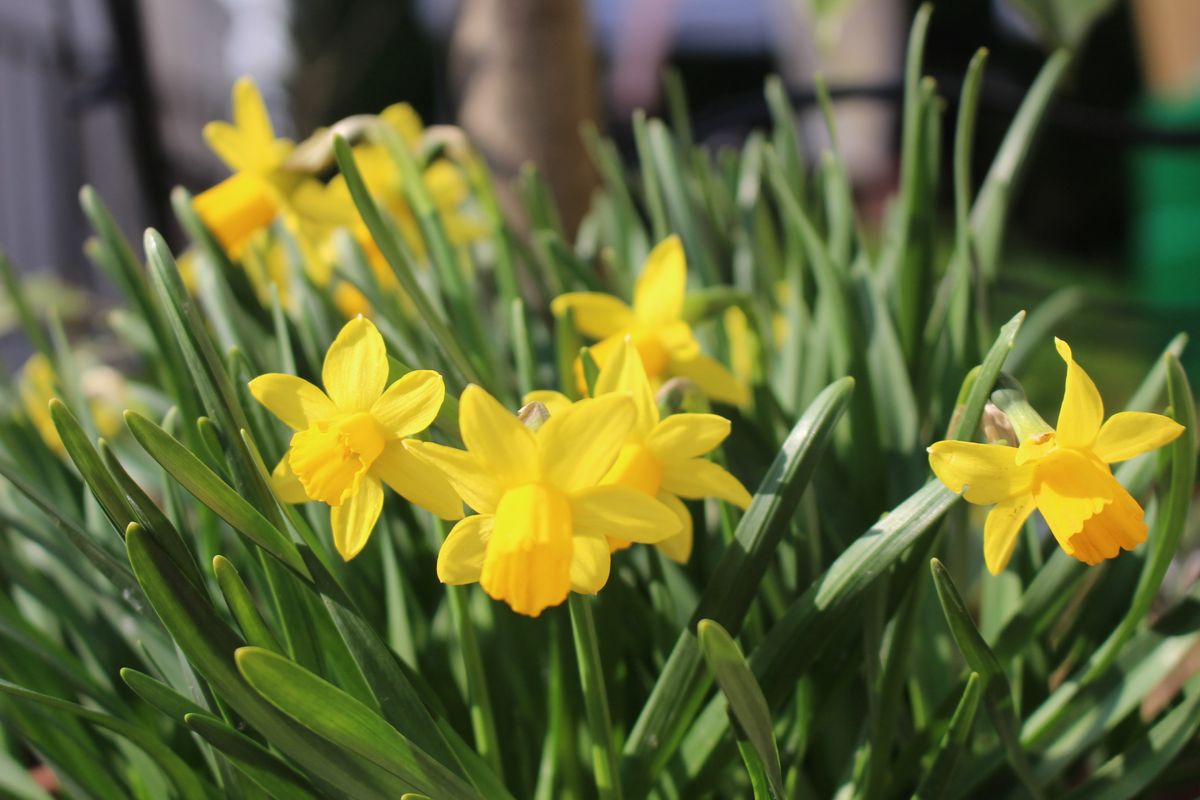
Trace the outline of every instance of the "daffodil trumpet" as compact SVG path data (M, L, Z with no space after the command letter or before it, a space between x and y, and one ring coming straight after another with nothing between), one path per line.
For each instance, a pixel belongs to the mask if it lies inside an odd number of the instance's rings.
M951 490L961 493L968 502L992 506L984 526L984 556L989 572L997 575L1010 561L1022 524L1035 509L1041 513L1054 537L1067 554L1092 566L1144 542L1147 532L1143 509L1113 475L1110 465L1158 448L1177 438L1185 428L1165 415L1141 412L1120 412L1105 420L1102 400L1094 382L1074 359L1067 343L1056 338L1055 345L1068 370L1056 429L1050 427L1036 412L1016 399L1010 388L997 393L995 399L1004 406L1018 445L939 441L929 448L929 462L936 476Z

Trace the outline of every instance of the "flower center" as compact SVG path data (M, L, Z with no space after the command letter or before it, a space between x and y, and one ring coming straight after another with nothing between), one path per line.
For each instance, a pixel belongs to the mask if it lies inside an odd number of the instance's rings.
M615 462L601 481L602 484L617 484L631 488L652 497L658 493L661 484L663 472L661 462L642 443L626 443L621 449Z
M493 531L489 540L480 579L481 586L493 598L507 602L515 612L536 617L544 608L564 602L570 589L570 566L573 553L572 520L569 500L561 491L541 483L531 483L506 491L499 501L495 514Z
M289 464L310 498L337 507L356 491L359 481L382 451L386 442L384 432L370 413L362 412L343 415L319 422L309 429L297 432L292 439L289 454Z

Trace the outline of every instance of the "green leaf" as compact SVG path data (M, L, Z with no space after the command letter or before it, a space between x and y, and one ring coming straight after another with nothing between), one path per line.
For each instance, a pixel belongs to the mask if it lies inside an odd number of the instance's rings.
M118 533L123 533L126 527L134 518L132 509L123 493L107 470L76 417L61 399L54 398L49 401L49 411L55 427L70 457Z
M1156 724L1143 736L1138 737L1129 749L1105 763L1087 781L1065 796L1065 800L1123 800L1127 798L1143 796L1145 791L1161 773L1169 767L1184 748L1193 742L1200 724L1200 680L1193 678L1185 691L1186 699Z
M52 520L70 541L100 573L122 592L133 607L144 610L145 605L141 600L141 590L128 567L96 542L90 532L85 529L81 523L65 513L55 501L45 495L28 480L24 472L0 459L0 474Z
M387 772L343 749L331 745L279 712L256 693L242 678L235 665L233 654L244 642L218 617L209 600L188 582L170 557L143 531L133 528L126 537L126 546L133 569L151 604L176 643L198 673L208 681L224 703L298 765L327 792L335 796L359 799L396 797L405 787Z
M952 635L970 668L979 674L983 686L984 700L991 718L1004 746L1009 762L1029 793L1035 798L1043 796L1041 790L1033 776L1021 743L1019 734L1020 724L1013 699L1011 687L1000 663L979 632L953 582L941 562L934 558L930 564L940 602Z
M201 711L188 712L183 719L188 727L231 761L235 768L274 798L296 798L300 800L315 799L317 796L310 783L262 745L231 727L219 719Z
M93 725L108 729L127 739L149 755L170 779L184 800L206 800L213 791L199 780L191 768L164 744L154 731L75 703L20 687L0 678L0 692L11 697L33 702L52 709L67 712Z
M989 278L995 276L1008 213L1023 167L1028 163L1034 140L1050 103L1071 62L1072 54L1065 50L1058 50L1047 60L1037 78L1027 93L994 158L991 167L972 208L971 221L982 273Z
M17 277L15 270L4 250L0 247L0 283L3 287L5 296L13 305L25 336L33 347L48 358L53 359L54 351L44 330L33 313L21 282Z
M794 426L740 522L733 542L725 551L692 616L693 625L708 617L733 632L738 631L770 563L774 560L778 543L788 528L795 509L850 400L855 381L845 377L826 388ZM643 784L649 783L676 749L712 680L704 666L697 638L691 624L680 635L625 745L625 783L635 796Z
M204 582L192 553L179 531L133 478L127 473L106 441L101 438L98 443L101 457L109 472L127 498L140 525L152 534L155 538L172 556L188 576L200 588Z
M859 598L884 573L927 534L959 497L934 481L912 495L843 551L828 569L803 595L791 604L760 645L751 654L750 663L771 707L777 707L793 691L800 677L814 664ZM1022 311L1006 324L982 364L968 379L970 385L952 435L973 438L982 409L1007 356L1024 315ZM692 727L681 747L689 774L694 775L720 741L719 731L727 721L711 703ZM693 701L677 694L670 699L680 704ZM672 668L669 660L663 674Z
M151 676L137 670L125 667L120 670L120 677L138 696L173 720L182 722L187 714L196 713L206 713L204 709L191 700L185 697L166 684Z
M279 654L261 648L243 647L236 651L237 665L244 678L258 693L278 709L323 738L360 755L400 778L408 786L403 790L425 792L437 797L478 797L471 787L419 748L366 706L336 687Z
M283 652L274 634L264 620L251 594L232 563L220 554L213 557L213 570L230 611L249 644L278 652Z
M245 498L226 483L196 456L177 440L149 419L134 411L126 411L125 419L130 431L146 451L189 492L249 540L269 553L304 579L311 581L312 576L294 544Z
M740 649L730 635L718 623L705 619L698 624L698 637L706 660L718 685L728 701L730 710L764 766L772 797L785 798L782 773L769 710L764 696Z
M982 684L978 673L972 672L968 678L966 685L947 730L939 745L933 762L914 795L917 800L933 800L944 796L959 757L968 744L978 704L982 691Z

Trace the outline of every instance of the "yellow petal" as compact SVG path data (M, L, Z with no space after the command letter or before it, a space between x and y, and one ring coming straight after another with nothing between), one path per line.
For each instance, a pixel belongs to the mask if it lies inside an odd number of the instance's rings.
M459 521L450 532L440 548L437 563L437 574L440 582L452 585L463 585L479 581L485 557L487 544L492 531L493 519L492 515L472 515Z
M954 492L963 493L964 498L972 503L990 505L1029 491L1034 473L1033 465L1016 465L1017 448L1007 446L957 441L939 441L928 449L930 466L941 482Z
M358 490L340 505L331 508L331 524L335 548L344 560L348 561L355 557L366 544L380 514L384 499L382 486L379 480L367 475L360 481Z
M595 485L613 465L634 421L634 404L625 394L610 394L601 397L579 401L564 411L552 416L539 431L538 438L542 462L542 473L546 481L569 493Z
M1092 449L1098 458L1107 463L1119 462L1158 448L1172 441L1184 432L1185 428L1173 419L1159 414L1140 412L1120 412L1109 418L1101 428Z
M599 535L577 535L573 536L573 549L570 567L570 583L572 591L583 594L597 594L607 582L610 573L611 563L610 549L606 539Z
M341 412L367 412L382 395L388 376L388 364L386 346L374 324L365 318L360 317L347 322L330 346L324 361L322 379L326 392Z
M663 490L687 499L701 499L707 497L715 497L731 503L743 509L747 508L751 501L751 496L739 480L718 464L701 458L694 458L665 465L662 486Z
M237 128L249 138L258 141L273 141L275 137L273 127L260 93L252 78L243 75L237 79L233 87L233 121Z
M488 514L494 512L500 499L503 489L493 476L468 452L434 443L406 439L401 442L407 452L441 473L464 502L478 513Z
M445 520L456 520L462 517L462 500L443 474L412 454L405 448L402 440L391 440L372 465L370 472L411 503L421 507Z
M612 295L593 292L572 292L557 296L551 303L551 309L555 316L562 316L570 310L574 325L579 332L591 338L602 339L631 328L634 323L634 314L627 304Z
M649 326L662 325L680 318L682 314L687 278L685 252L679 236L670 236L655 247L649 255L635 286L634 295L634 311L640 323Z
M663 461L672 461L692 458L707 454L721 444L731 432L731 424L728 419L714 414L682 413L668 416L653 429L646 440L646 446Z
M338 412L336 406L319 388L299 377L280 373L270 373L255 378L249 382L249 390L256 400L287 425L295 430L304 430L313 426L316 422L330 418Z
M429 427L436 417L444 401L444 383L441 374L430 370L415 370L406 374L392 384L373 404L370 411L384 430L396 437L407 437L422 431Z
M654 498L624 486L606 485L587 489L572 496L570 501L573 529L577 535L609 536L625 541L654 544L680 532L681 523L675 512Z
M679 564L684 564L689 560L693 545L693 521L689 509L678 497L668 492L663 491L658 493L657 499L675 513L681 524L679 532L655 544L666 557Z
M424 128L423 123L418 113L407 103L396 103L386 108L379 114L379 118L398 132L407 145L414 149L418 147Z
M285 453L272 472L270 481L272 488L280 501L290 504L304 503L310 499L306 493L302 484L290 467L288 453Z
M460 402L459 419L461 435L468 450L501 486L514 487L538 479L538 449L533 434L509 411L478 385L470 385L463 391Z
M550 390L536 390L528 393L521 399L524 405L536 402L542 403L552 415L568 408L572 403L571 399L561 392Z
M249 162L244 168L265 171L276 169L292 150L291 141L276 138L265 104L257 87L251 78L244 76L236 81L233 90L233 120L240 136L243 159Z
M571 507L565 495L545 485L533 483L505 492L497 508L492 535L489 541L480 578L481 587L493 598L505 601L517 613L536 617L547 607L562 603L569 593L573 544Z
M681 361L672 360L669 369L675 375L688 378L695 382L707 397L717 402L740 406L748 402L748 391L724 365L702 353L689 360Z
M659 421L659 411L638 351L633 345L631 337L625 337L600 371L596 381L594 394L598 396L622 392L629 393L634 403L635 419L631 435L639 438L648 434Z
M1065 341L1055 338L1055 344L1059 354L1066 363L1068 368L1062 403L1056 429L1056 438L1060 446L1082 448L1090 447L1098 434L1104 414L1102 399L1092 380L1074 360L1070 348Z
M1099 513L1111 502L1119 485L1107 467L1088 458L1077 451L1060 449L1040 461L1037 468L1037 479L1034 490L1037 506L1060 545L1071 555L1076 555L1076 549L1071 539L1081 532L1086 522Z
M232 170L236 172L246 170L251 166L248 159L243 155L241 138L235 127L223 121L214 121L206 124L202 130L202 135L209 148Z
M1024 522L1035 507L1033 494L1022 494L998 504L987 514L984 531L984 552L986 565L991 575L998 575L1010 560Z
M682 320L677 320L668 324L654 328L653 335L658 347L663 351L667 360L674 363L689 361L701 355L700 346L690 325ZM643 359L646 360L647 356L643 345L639 341L639 348L642 352ZM651 372L649 363L646 372Z

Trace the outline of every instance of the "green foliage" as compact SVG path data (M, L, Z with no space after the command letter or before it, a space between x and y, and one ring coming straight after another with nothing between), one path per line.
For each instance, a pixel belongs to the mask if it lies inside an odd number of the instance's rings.
M429 137L416 153L383 128L370 140L396 161L411 220L400 220L372 191L353 138L326 142L369 237L333 236L333 277L314 278L295 233L279 223L263 234L280 247L290 276L253 291L252 252L227 253L180 189L172 202L192 245L183 264L154 230L145 235L143 264L90 188L80 198L96 234L87 251L125 298L114 330L142 366L128 377L123 426L84 391L81 366L55 319L42 320L1 253L0 276L29 340L58 376L50 404L23 402L20 378L0 390L0 796L45 799L26 766L46 763L72 798L491 798L686 797L1133 797L1164 785L1200 730L1200 683L1195 677L1144 715L1143 702L1200 642L1200 589L1161 591L1185 538L1196 477L1195 408L1175 340L1151 369L1129 408L1167 412L1188 430L1164 451L1127 464L1117 474L1149 511L1148 543L1092 570L1058 550L1035 516L1003 576L984 574L976 520L929 472L924 447L938 439L981 440L981 417L1002 371L1020 372L1065 317L1087 308L1087 296L1071 290L994 328L987 293L1002 270L1004 226L1044 113L1071 62L1065 49L1050 55L975 193L970 175L974 116L985 58L981 51L967 68L953 145L953 237L939 248L940 99L920 63L930 9L918 12L905 71L901 189L878 243L855 220L846 168L835 148L809 164L780 81L766 84L772 127L715 154L693 142L679 85L671 82L672 124L636 116L634 165L594 129L582 132L603 183L578 233L565 230L546 184L532 167L519 181L529 236L508 226L486 167L464 142ZM569 313L552 320L546 306L561 291L605 291L628 301L648 250L673 232L685 243L691 283L683 314L708 354L733 367L751 391L744 407L715 407L733 426L718 458L755 493L745 513L713 500L692 503L695 549L683 566L644 545L615 553L609 582L595 599L576 595L531 622L472 587L443 587L434 566L447 526L392 495L368 547L348 564L333 551L326 507L283 505L268 478L290 435L251 399L245 383L264 371L318 378L322 355L346 318L330 287L352 285L366 300L390 352L392 379L417 367L443 372L449 395L429 438L457 444L459 390L478 382L515 410L527 391L553 387L575 398L598 370ZM480 238L456 240L421 172L435 151L464 182ZM1073 43L1102 1L1064 19L1060 40ZM685 385L659 398L672 409L709 410Z

